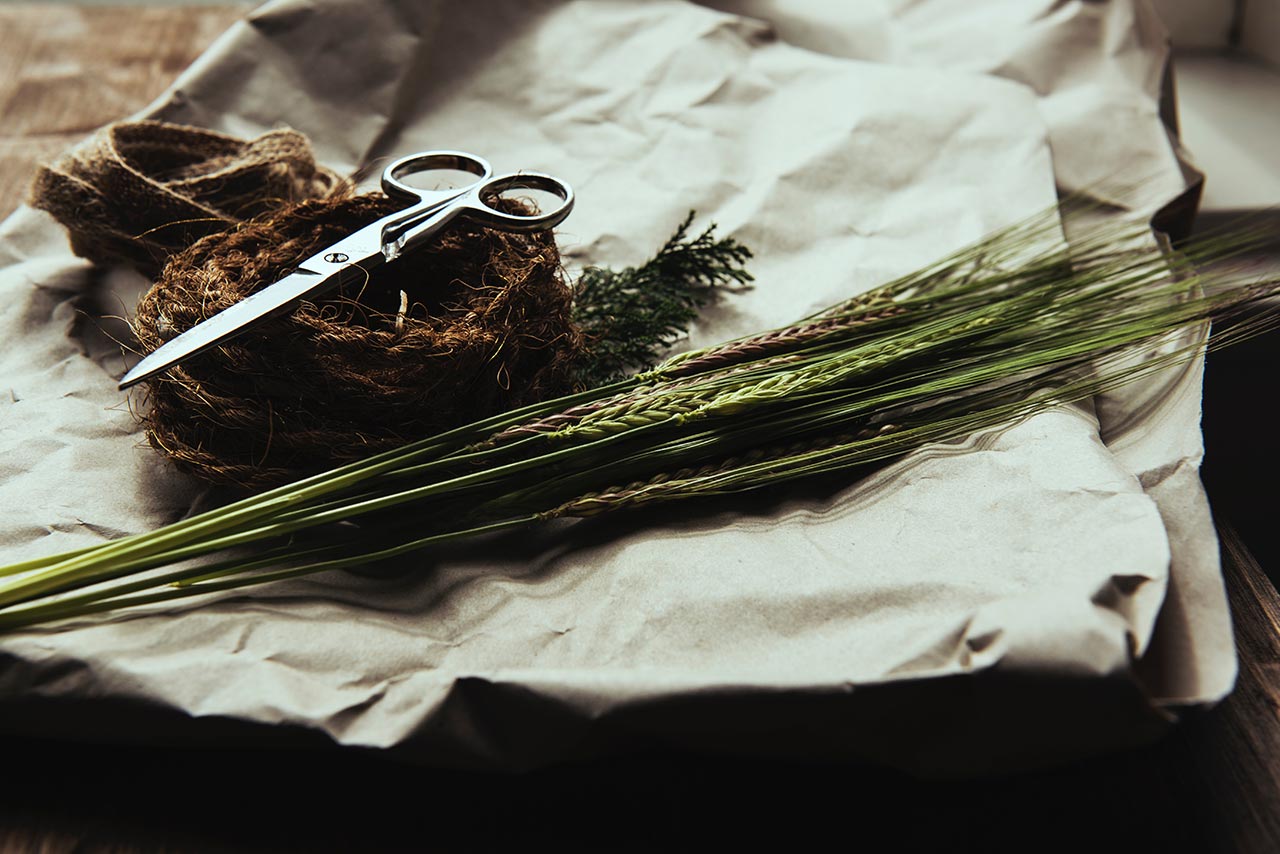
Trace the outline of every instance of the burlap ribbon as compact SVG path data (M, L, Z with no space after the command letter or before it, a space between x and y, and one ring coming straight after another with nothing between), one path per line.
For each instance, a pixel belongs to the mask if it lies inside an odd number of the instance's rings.
M153 121L110 124L50 166L38 169L29 201L35 207L48 211L69 230L73 251L98 265L128 264L153 279L169 257L207 235L224 230L263 213L305 200L347 195L351 188L347 180L317 164L307 137L290 129L276 129L250 141L198 128Z

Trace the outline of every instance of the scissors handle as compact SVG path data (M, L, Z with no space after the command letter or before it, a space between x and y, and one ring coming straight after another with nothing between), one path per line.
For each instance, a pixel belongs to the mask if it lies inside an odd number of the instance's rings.
M381 181L383 190L389 197L409 202L409 206L383 220L383 244L395 243L405 231L437 209L477 186L492 175L492 167L485 159L467 152L448 150L434 150L412 154L398 159L384 169ZM409 185L402 180L402 176L445 170L465 172L476 176L476 180L460 187L444 189L430 189Z
M523 172L503 175L480 182L435 210L427 219L403 231L395 240L395 254L409 251L427 242L454 217L463 216L486 227L517 232L532 232L552 228L564 220L573 209L575 198L571 186L554 176L535 172ZM518 189L528 189L546 192L560 199L560 203L550 210L529 214L511 213L497 209L490 203L506 192Z

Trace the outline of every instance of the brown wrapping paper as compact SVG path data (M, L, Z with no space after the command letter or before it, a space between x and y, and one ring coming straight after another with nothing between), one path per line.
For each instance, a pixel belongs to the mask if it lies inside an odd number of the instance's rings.
M751 755L857 757L928 773L970 773L1035 764L1134 743L1156 734L1181 704L1212 704L1230 689L1235 665L1211 522L1198 478L1199 365L1091 405L1055 411L945 447L924 449L860 482L826 482L755 497L547 528L421 555L375 577L339 573L0 637L0 719L12 730L118 739L320 739L387 749L424 763L512 769L659 743ZM430 147L476 150L502 170L526 168L559 174L574 185L580 202L559 236L570 266L642 262L691 208L756 250L756 287L710 309L683 347L778 326L908 270L1053 204L1056 184L1073 189L1126 170L1151 176L1143 203L1153 210L1183 191L1183 179L1156 100L1165 55L1154 20L1123 2L1074 4L858 4L744 2L715 9L684 2L283 2L260 8L213 47L145 115L247 136L284 124L308 134L326 166L373 175L392 156ZM94 272L69 254L64 233L45 215L23 208L0 227L0 507L0 541L9 560L69 548L169 522L212 501L140 444L138 428L115 384L124 362L102 325L146 285L129 272Z

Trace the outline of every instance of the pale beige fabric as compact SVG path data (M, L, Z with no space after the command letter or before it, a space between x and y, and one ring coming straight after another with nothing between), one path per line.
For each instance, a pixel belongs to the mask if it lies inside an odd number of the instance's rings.
M0 638L0 712L25 727L58 698L134 703L131 713L97 720L109 736L139 736L161 719L190 735L212 720L284 723L435 764L519 767L631 746L648 739L753 755L859 756L928 772L1024 766L1147 739L1170 717L1167 698L1211 704L1231 686L1234 660L1213 535L1198 477L1198 367L1102 406L1105 442L1092 406L1052 412L956 446L917 453L863 482L783 490L742 501L556 527L423 555L388 577L331 575L168 608ZM1177 194L1182 179L1157 113L1159 35L1125 3L985 3L979 20L972 3L798 4L772 28L775 4L745 4L737 14L682 2L283 2L261 8L199 60L147 114L245 136L284 124L307 133L326 166L372 174L391 156L431 147L477 150L501 169L538 168L571 181L580 202L559 233L569 264L627 265L647 258L690 208L756 249L756 288L709 310L688 343L698 345L783 324L1052 205L1056 182L1075 188L1138 162L1155 175L1153 200ZM8 558L41 553L157 525L209 501L144 447L114 383L123 366L117 350L78 310L112 315L142 284L121 273L100 282L70 255L55 223L25 209L0 226L0 366L8 389L0 389L0 538ZM974 53L975 31L993 48Z

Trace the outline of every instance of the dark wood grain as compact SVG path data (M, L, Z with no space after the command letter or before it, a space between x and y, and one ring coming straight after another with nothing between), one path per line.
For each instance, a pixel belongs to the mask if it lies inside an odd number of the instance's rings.
M61 4L0 4L0 219L6 216L24 200L37 164L50 160L100 126L125 118L148 104L222 32L245 13L247 6L232 4L206 7L110 6L79 7Z
M1237 851L1280 851L1280 604L1274 586L1230 525L1220 524L1224 570L1241 666L1234 692L1220 710L1218 726L1207 729L1195 747L1199 760L1214 769L1208 779L1214 785L1213 800L1220 803L1237 842Z

